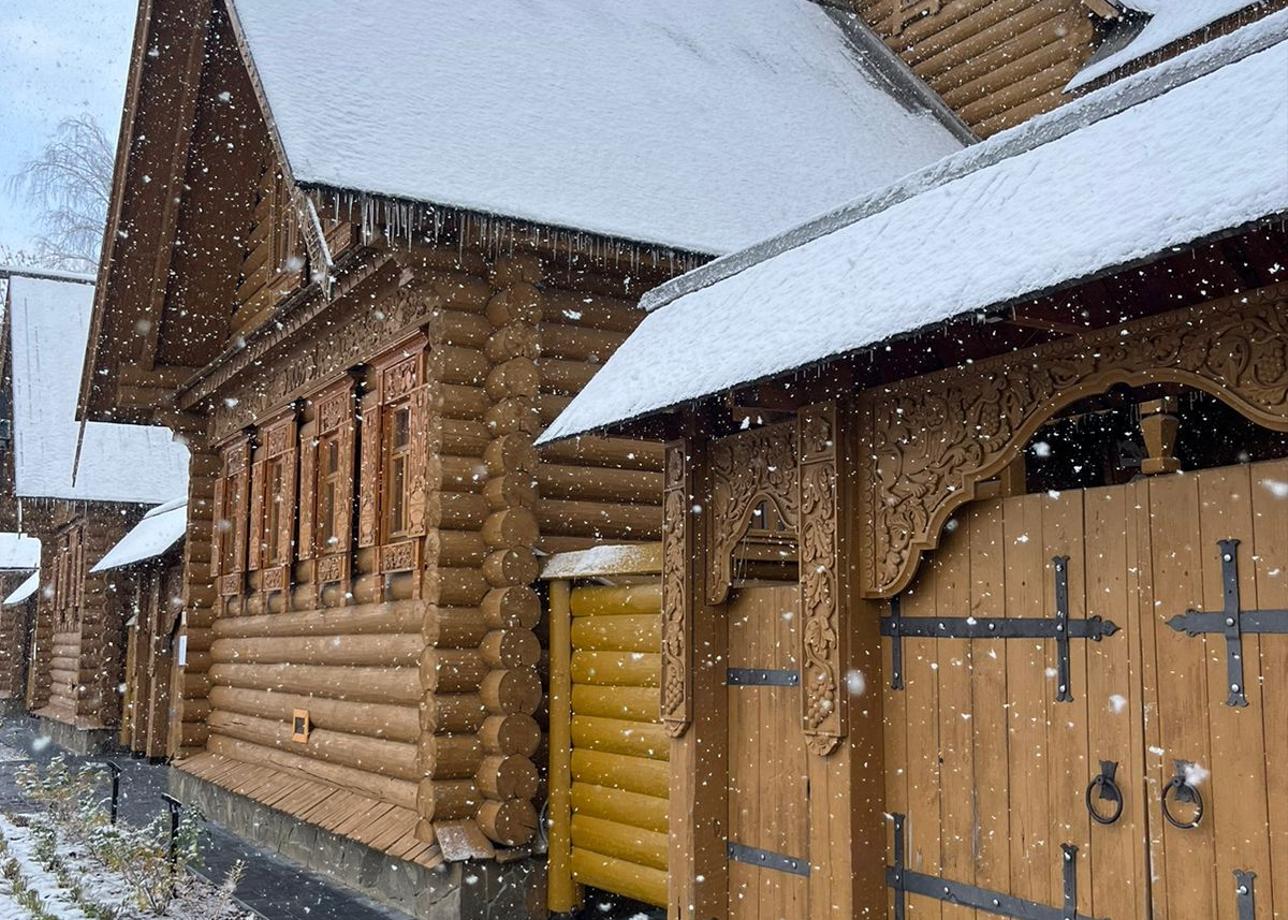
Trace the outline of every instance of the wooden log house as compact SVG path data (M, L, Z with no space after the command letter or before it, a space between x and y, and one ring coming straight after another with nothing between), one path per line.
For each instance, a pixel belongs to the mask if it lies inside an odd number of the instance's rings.
M20 529L40 541L41 588L35 592L35 620L31 628L24 706L43 720L44 727L61 746L82 752L111 745L119 717L125 652L122 599L115 586L89 569L155 502L185 488L187 452L166 429L94 422L82 428L74 418L78 384L88 334L93 290L90 278L13 272L9 275L3 333L4 365L12 371L11 416L12 439L7 484Z
M668 918L871 917L1273 918L1288 905L1288 749L1288 316L1285 143L1288 132L1288 14L1279 11L1123 79L732 258L716 261L645 295L646 319L537 442L554 447L589 434L667 438L662 532L660 715L669 743ZM563 828L551 833L551 895L569 849ZM575 805L571 879L577 879ZM721 336L738 323L755 335Z
M0 712L20 712L23 707L27 655L33 605L29 603L34 591L28 584L36 575L40 556L40 542L34 538L14 532L2 532L0 536L0 603Z
M163 424L182 432L193 450L169 739L178 795L263 843L422 916L512 916L545 912L533 847L543 783L543 660L538 558L610 541L655 541L661 533L662 449L616 438L585 438L536 455L532 441L636 326L640 291L962 147L964 126L854 18L803 0L605 6L378 2L357 18L342 0L295 5L251 0L151 0L141 3L81 410L89 420Z

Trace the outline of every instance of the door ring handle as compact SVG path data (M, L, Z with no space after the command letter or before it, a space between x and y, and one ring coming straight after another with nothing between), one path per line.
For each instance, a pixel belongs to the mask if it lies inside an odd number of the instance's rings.
M1165 818L1171 825L1179 829L1192 829L1198 826L1204 814L1204 802L1200 791L1188 782L1187 775L1193 764L1178 759L1175 763L1176 773L1163 789L1160 799L1162 811ZM1188 822L1181 821L1175 817L1169 808L1168 802L1169 796L1174 791L1174 800L1194 805L1196 810L1194 817Z
M1101 761L1101 772L1093 778L1087 787L1085 795L1086 808L1091 818L1099 824L1106 826L1112 825L1120 818L1124 808L1124 798L1115 778L1117 763L1112 761ZM1101 800L1108 800L1114 803L1112 811L1107 815L1099 812L1093 803L1097 789Z

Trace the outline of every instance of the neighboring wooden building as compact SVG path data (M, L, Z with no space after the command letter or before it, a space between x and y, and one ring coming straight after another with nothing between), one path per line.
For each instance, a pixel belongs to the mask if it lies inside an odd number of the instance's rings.
M1288 749L1288 311L1285 146L1288 129L1288 13L1279 13L1071 104L1043 120L1043 129L996 138L733 258L704 267L645 296L648 317L537 442L542 446L600 434L667 438L661 585L660 720L669 740L668 916L677 920L933 916L1227 918L1278 917L1288 904ZM634 823L639 863L651 857L648 811ZM551 869L568 855L566 828L552 828ZM577 877L577 811L572 812L572 876ZM755 336L720 335L739 322Z
M110 744L120 715L120 693L125 657L123 601L115 586L88 570L154 503L185 488L186 450L164 429L92 422L82 428L75 420L76 396L89 328L93 289L89 279L63 275L42 275L13 271L8 274L3 347L12 376L12 444L9 485L21 529L40 540L42 589L38 590L26 690L26 708L44 719L56 742L78 751Z
M960 148L965 129L855 21L802 0L654 5L373 3L355 18L350 4L158 0L141 6L81 411L90 419L161 423L183 432L192 448L179 665L170 694L177 791L212 815L307 863L422 915L509 916L543 907L530 850L538 829L542 695L538 556L613 541L656 541L661 529L661 449L596 437L536 455L531 442L638 323L640 291ZM486 883L465 886L459 860L473 858ZM524 881L494 899L496 878Z
M121 748L155 760L166 758L169 752L170 690L176 653L182 658L184 651L176 641L183 603L182 568L182 548L187 525L187 499L177 499L154 507L92 567L91 574L105 573L118 595L124 597L127 608L123 702L118 737Z
M40 558L40 544L38 540L18 533L0 533L0 604L0 711L21 711L23 703L26 666L34 605L29 602L36 591L29 583L35 577Z

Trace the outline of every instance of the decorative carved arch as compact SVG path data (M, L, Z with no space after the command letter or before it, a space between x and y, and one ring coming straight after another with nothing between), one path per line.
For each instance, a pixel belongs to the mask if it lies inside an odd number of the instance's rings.
M707 519L710 523L708 603L721 605L727 599L731 578L733 547L747 534L755 507L763 501L770 502L788 528L795 531L798 521L799 495L797 460L797 429L792 421L739 433L715 442L711 448L711 505Z
M1288 430L1288 283L1109 328L1087 335L866 391L859 398L862 450L861 486L867 539L863 551L863 594L887 598L906 588L916 573L921 554L936 547L944 525L955 510L976 497L976 487L1010 463L1040 426L1070 404L1119 384L1174 383L1196 388L1219 398L1253 421L1276 430Z

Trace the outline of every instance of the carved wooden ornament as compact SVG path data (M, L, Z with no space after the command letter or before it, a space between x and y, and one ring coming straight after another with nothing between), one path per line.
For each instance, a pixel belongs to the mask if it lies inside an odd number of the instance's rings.
M799 547L800 627L802 646L802 724L809 750L824 756L834 750L846 731L846 695L843 691L844 633L841 612L839 512L837 464L838 426L836 404L831 402L805 408L798 416L800 470Z
M710 523L709 569L707 599L711 604L723 604L727 598L732 576L732 550L748 531L755 507L765 500L771 502L787 528L796 528L799 501L796 451L797 433L795 424L785 422L739 433L712 444L711 465L712 492L710 513L706 516Z
M1288 430L1288 284L1283 284L1117 326L1090 334L874 389L860 396L864 445L860 453L867 536L863 550L862 585L865 596L889 597L904 589L914 577L920 554L936 547L942 527L954 510L975 497L975 487L1010 463L1040 426L1066 406L1119 384L1173 383L1197 388L1225 401L1253 421L1276 430Z
M663 501L662 550L662 655L660 707L661 719L669 736L678 737L683 735L692 718L691 669L692 622L691 571L693 545L690 511L691 482L685 440L666 445Z

